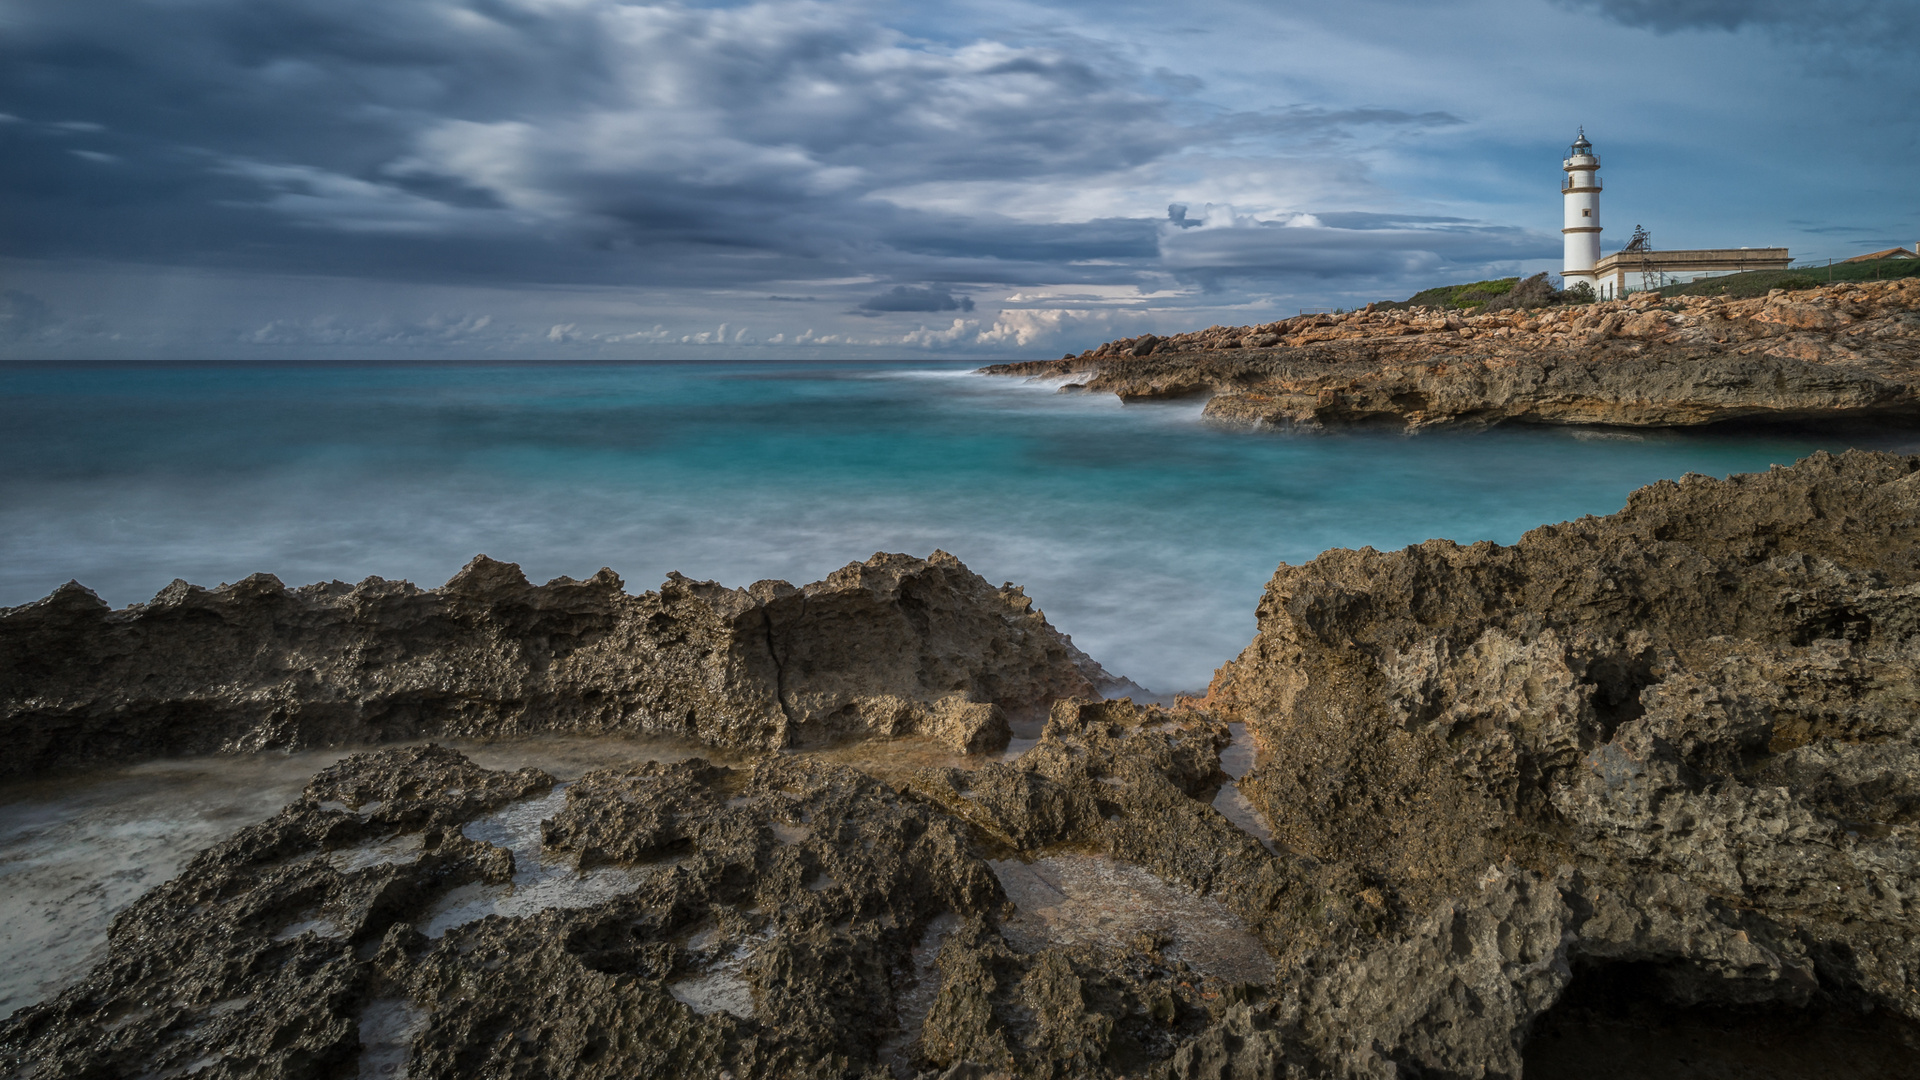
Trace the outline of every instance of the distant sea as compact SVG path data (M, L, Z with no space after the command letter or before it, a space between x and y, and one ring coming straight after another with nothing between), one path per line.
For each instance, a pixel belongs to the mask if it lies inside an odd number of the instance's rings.
M877 551L953 553L989 580L1022 583L1057 626L1110 669L1160 692L1197 690L1251 638L1260 590L1279 562L1300 563L1333 546L1395 548L1434 537L1510 543L1534 525L1618 510L1632 489L1663 477L1753 471L1860 440L1834 435L1660 433L1628 434L1506 428L1485 433L1292 435L1214 428L1195 402L1138 405L919 362L894 364L550 365L0 366L0 606L26 603L75 578L116 606L145 600L175 577L210 586L266 570L290 585L376 575L438 585L477 552L519 563L534 581L611 567L636 591L655 587L671 569L737 586L768 577L804 583Z

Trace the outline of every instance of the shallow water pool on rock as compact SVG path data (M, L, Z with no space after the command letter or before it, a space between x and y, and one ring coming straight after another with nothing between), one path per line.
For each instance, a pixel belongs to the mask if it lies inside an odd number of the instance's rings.
M1272 980L1275 965L1263 945L1224 904L1185 887L1164 881L1145 869L1101 856L1063 853L1026 862L1015 859L993 860L988 863L1018 912L1001 926L1001 933L1016 949L1031 953L1056 945L1087 945L1121 951L1137 950L1142 936L1155 939L1163 956L1229 982L1259 983Z
M518 802L463 826L464 836L510 850L513 854L514 871L511 883L470 883L451 889L434 902L418 925L422 933L435 940L453 928L490 916L523 917L546 910L590 907L632 892L672 859L642 867L603 866L580 872L563 853L549 853L541 843L541 823L559 813L566 804L565 784L556 784L548 794Z
M1220 752L1220 769L1232 779L1222 786L1211 805L1243 831L1257 838L1270 851L1277 851L1271 828L1260 813L1239 789L1239 783L1254 766L1256 750L1253 739L1243 723L1229 724L1232 742Z
M362 1012L358 1024L358 1035L362 1047L357 1070L358 1080L393 1080L406 1075L413 1040L427 1025L431 1013L404 999L382 998L369 1002Z
M666 983L670 994L697 1013L703 1015L724 1012L741 1019L752 1019L756 1011L747 970L761 936L736 944L722 953L708 957L699 968ZM709 941L714 935L709 931L698 935L688 942L688 949L698 956L710 953Z
M149 889L177 875L196 854L297 799L313 775L354 751L339 749L173 759L0 785L0 1011L0 1017L60 992L103 957L112 919ZM512 850L516 869L512 884L467 883L442 894L420 928L431 937L490 914L516 916L556 907L585 907L629 892L671 861L641 867L599 866L581 875L566 857L543 858L539 823L564 807L564 786L590 770L701 758L738 766L751 759L678 739L607 736L548 735L501 741L438 740L488 769L539 768L562 782L548 795L510 806L465 826L464 835ZM997 755L959 756L926 739L904 738L844 744L798 754L861 769L890 782L929 764L975 767ZM320 855L345 873L414 860L422 854L420 833L403 833ZM329 939L342 931L315 910L292 919L273 936L284 941L309 933ZM364 819L378 804L357 808Z
M149 889L176 875L193 855L240 828L270 816L298 795L311 775L345 755L345 751L308 752L156 761L131 767L10 784L0 789L0 948L0 1017L57 992L104 956L107 930L114 916Z

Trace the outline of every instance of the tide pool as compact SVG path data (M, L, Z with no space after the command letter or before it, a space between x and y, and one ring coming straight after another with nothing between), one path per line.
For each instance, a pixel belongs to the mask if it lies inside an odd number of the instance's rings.
M1056 625L1111 670L1161 692L1197 690L1251 638L1260 590L1279 562L1302 563L1331 546L1393 548L1435 537L1508 543L1538 524L1618 510L1631 489L1664 477L1749 471L1868 441L1831 434L1604 433L1512 428L1483 433L1285 435L1212 427L1196 402L1141 405L926 365L0 366L0 606L31 602L72 577L117 606L144 600L176 577L209 586L266 570L291 585L372 575L438 585L476 552L519 563L534 581L611 567L636 591L655 587L671 569L736 586L771 577L804 583L877 551L950 551L989 580L1022 583Z

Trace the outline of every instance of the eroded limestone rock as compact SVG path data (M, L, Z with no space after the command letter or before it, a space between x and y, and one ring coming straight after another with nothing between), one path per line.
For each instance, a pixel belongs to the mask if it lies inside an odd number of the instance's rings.
M0 730L11 749L0 775L169 754L364 743L422 736L487 737L546 731L655 733L688 736L719 747L774 747L825 742L850 735L932 733L962 752L994 750L1007 741L1004 711L1043 711L1052 700L1090 694L1113 679L1051 627L1017 586L993 587L942 551L925 560L883 553L800 589L774 580L737 590L673 575L658 591L629 596L613 572L531 586L516 567L480 556L437 591L371 578L352 587L338 582L289 589L267 574L211 590L175 582L149 603L115 611L72 582L38 603L0 611Z
M1720 1038L1785 1029L1832 1060L1900 1076L1920 1038L1915 822L1920 802L1920 458L1854 453L1721 482L1695 476L1641 490L1622 513L1533 530L1517 545L1427 543L1397 552L1334 552L1276 574L1261 604L1259 635L1199 701L1170 708L1083 697L1054 701L1040 739L1019 758L869 775L789 747L727 767L700 760L595 770L563 789L539 771L492 772L431 746L357 755L317 776L300 802L214 848L116 920L108 957L81 984L0 1024L0 1068L59 1075L337 1076L390 1063L416 1077L628 1076L1045 1078L1520 1077L1539 1038L1559 1063L1581 1060L1582 1017L1619 1003L1608 1046L1691 1046L1674 1019L1711 1014ZM870 729L914 723L918 700L950 744L992 733L997 710L965 695L914 697L882 689L861 697ZM1216 810L1235 721L1262 750L1241 783L1262 836Z
M1276 573L1261 604L1257 639L1215 678L1207 704L1249 726L1264 752L1243 787L1287 850L1368 878L1389 912L1386 939L1417 940L1423 919L1484 891L1489 872L1559 895L1527 932L1542 963L1560 966L1641 964L1670 1004L1827 1006L1920 1018L1920 957L1914 947L1920 878L1913 821L1920 701L1920 459L1856 452L1724 481L1694 476L1637 491L1621 514L1535 529L1513 547L1432 542L1396 552L1334 552ZM1476 991L1479 1000L1512 999L1513 1053L1480 1039L1489 1075L1507 1074L1532 1016L1554 997L1495 979ZM1423 1068L1457 1069L1445 1047L1393 1038ZM1412 970L1401 981L1410 996L1432 980Z

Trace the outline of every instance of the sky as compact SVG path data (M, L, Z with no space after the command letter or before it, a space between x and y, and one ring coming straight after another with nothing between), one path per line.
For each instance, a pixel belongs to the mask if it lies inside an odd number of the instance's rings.
M1658 247L1783 246L1818 261L1920 242L1920 130L1911 112L1920 95L1920 4L1910 0L1350 0L1342 3L971 0L933 4L822 0L679 4L594 0L0 0L0 359L685 360L1055 357L1122 336L1239 324L1405 296L1433 284L1559 270L1560 160L1582 124L1601 156L1603 251L1644 225Z

